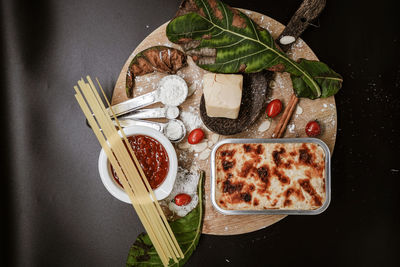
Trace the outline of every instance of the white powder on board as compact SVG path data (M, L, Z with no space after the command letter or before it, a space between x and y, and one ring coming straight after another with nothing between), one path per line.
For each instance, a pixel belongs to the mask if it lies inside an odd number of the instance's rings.
M295 131L295 125L296 124L292 123L287 126L287 127L290 133L294 133Z
M136 86L134 90L135 96L139 95L146 91L146 92L155 90L156 89L159 82L159 78L157 75L151 74L145 74L147 75L139 76L135 77L135 84Z
M199 117L198 113L187 111L183 111L182 113L181 111L180 117L184 124L188 132L189 132L194 129L199 128L202 124L201 118Z
M301 56L305 49L305 43L302 39L298 38L294 44L291 47L287 54L290 57L294 60L296 60Z
M197 89L195 84L193 84L189 87L188 96L190 96L194 94L194 93Z

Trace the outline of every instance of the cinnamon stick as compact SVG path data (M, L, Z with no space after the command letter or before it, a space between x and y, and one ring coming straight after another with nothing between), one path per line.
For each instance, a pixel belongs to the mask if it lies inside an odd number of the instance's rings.
M281 138L283 135L286 129L287 125L291 118L297 104L299 100L295 94L292 94L292 95L287 105L284 110L284 111L273 132L272 137L273 138Z

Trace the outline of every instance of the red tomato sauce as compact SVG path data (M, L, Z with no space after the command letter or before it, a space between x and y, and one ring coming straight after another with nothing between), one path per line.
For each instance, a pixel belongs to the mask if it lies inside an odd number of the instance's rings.
M153 138L148 136L142 135L128 136L127 138L141 166L152 189L155 189L161 185L165 179L168 173L169 169L169 160L168 155L165 149L162 144ZM123 187L116 173L115 169L111 165L111 168L114 180L122 187Z

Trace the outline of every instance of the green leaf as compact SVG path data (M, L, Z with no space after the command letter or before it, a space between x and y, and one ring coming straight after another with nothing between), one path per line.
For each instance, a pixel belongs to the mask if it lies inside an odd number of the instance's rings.
M337 93L342 86L343 79L342 76L331 69L323 62L301 59L298 64L310 74L313 78L319 85L322 90L321 97L325 98L333 95ZM307 87L304 83L303 80L295 76L291 78L294 85L296 82L296 88L295 92L298 97L308 97L312 96L312 92L307 91Z
M242 72L249 73L256 72L266 69L273 71L285 71L290 73L292 78L295 92L298 96L314 99L323 96L331 95L340 89L341 83L333 82L324 76L313 77L314 72L310 73L306 67L292 60L277 48L272 37L268 31L260 27L247 16L238 10L230 7L219 0L189 0L183 2L177 16L167 26L166 33L169 40L180 45L194 60L199 67L212 72L223 73L238 73ZM329 70L333 72L324 64Z
M203 193L204 173L202 170L200 173L198 189L199 202L195 209L185 216L169 223L174 234L184 254L184 258L179 260L176 264L171 258L169 266L179 267L184 265L194 251L198 243L201 234L202 220L204 211L203 210ZM163 266L163 265L149 237L146 233L142 233L138 237L130 249L126 266Z
M190 12L175 18L167 25L166 34L170 41L180 44L187 53L192 56L196 63L202 68L212 72L225 73L233 73L244 72L248 73L260 71L264 69L277 70L284 70L301 79L313 98L320 97L321 93L320 87L314 79L297 63L290 59L282 52L276 48L273 38L267 30L260 27L242 12L232 8L220 1L214 0L193 0L191 2L196 12Z

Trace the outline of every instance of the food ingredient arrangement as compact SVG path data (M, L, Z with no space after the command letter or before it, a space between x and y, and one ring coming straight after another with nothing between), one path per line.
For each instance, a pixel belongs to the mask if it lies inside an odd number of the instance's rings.
M246 12L233 8L218 0L191 0L183 1L176 15L163 29L168 43L155 43L136 53L129 59L123 79L123 96L103 113L121 131L109 136L108 146L101 142L109 160L99 165L101 176L108 190L115 196L127 194L136 211L141 212L141 205L154 205L163 219L156 228L161 232L156 232L147 218L154 215L143 215L142 221L147 232L139 236L130 249L127 266L145 266L149 265L182 266L194 251L199 240L204 222L210 219L212 213L219 213L231 216L252 216L248 214L317 214L326 210L330 200L330 151L327 145L319 139L335 124L329 125L315 117L309 121L295 137L310 137L314 138L278 139L294 133L294 122L304 111L299 102L305 101L311 114L318 113L314 104L323 99L331 99L342 87L342 77L325 64L314 59L298 58L293 54L305 44L298 38L301 32L292 35L283 35L294 28L289 27L274 39L271 30L250 18ZM140 193L147 196L142 199L137 199L137 192L127 192L137 183L145 185ZM121 142L128 154L114 158L116 142ZM122 132L142 127L147 128L126 137ZM323 7L325 1L304 1L299 10L304 9L304 5L321 2ZM129 177L130 168L137 170L137 174ZM323 108L329 109L335 105L323 103Z

